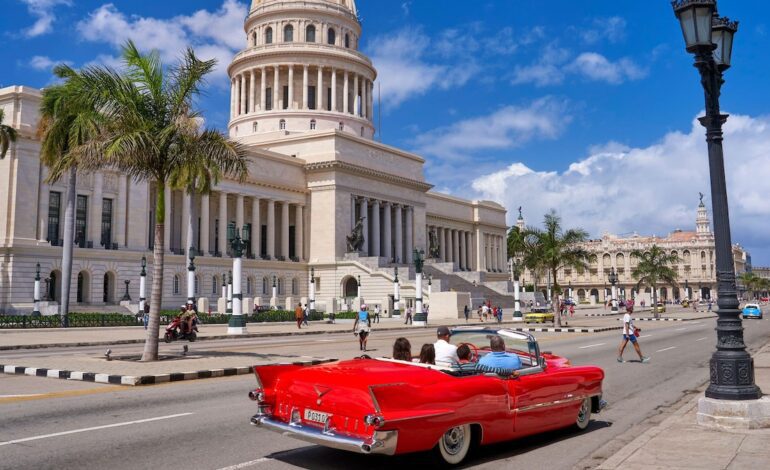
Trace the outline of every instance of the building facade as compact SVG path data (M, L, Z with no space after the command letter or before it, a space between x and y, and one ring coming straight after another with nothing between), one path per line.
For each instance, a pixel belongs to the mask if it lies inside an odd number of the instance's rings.
M232 234L239 228L246 243L242 285L250 304L284 306L308 297L310 268L315 272L317 306L331 310L336 301L357 296L357 278L361 277L361 298L393 309L394 268L400 268L401 297L407 304L416 297L412 254L415 249L430 251L429 238L437 241L439 263L451 263L449 272L472 272L481 284L505 281L505 208L490 201L470 201L435 192L424 177L424 158L375 141L373 94L377 73L369 58L358 50L362 30L354 0L253 0L244 28L244 49L235 56L228 69L231 82L229 135L247 145L250 155L248 176L244 182L223 179L210 194L190 194L166 188L164 307L172 307L186 301L186 249L191 246L196 254L195 296L209 299L215 311L223 280L233 265L228 253ZM36 262L48 284L47 293L53 302L60 300L62 238L66 182L46 183L47 171L39 160L40 144L37 129L41 91L22 86L0 89L0 103L9 124L19 130L19 138L0 165L0 312L28 311L31 307ZM78 175L74 261L70 297L77 310L120 301L126 287L134 303L138 298L140 259L145 255L151 264L155 186L111 171ZM359 253L349 253L346 238L360 221L365 243ZM187 220L192 220L192 239L188 239ZM278 295L272 299L274 278Z
M588 241L582 245L593 255L587 270L562 269L557 272L557 280L564 292L582 303L602 303L611 298L611 285L608 274L614 268L618 277L616 291L619 299L631 298L646 299L649 304L651 292L648 287L636 293L637 280L631 275L638 261L630 253L635 250L646 250L655 245L679 258L679 263L674 267L678 277L677 285L658 285L658 298L664 301L710 299L716 299L715 249L714 236L710 229L710 220L703 200L698 205L694 231L675 230L666 236L642 236L635 233L627 236L605 234L602 238ZM736 275L745 272L750 255L737 243L732 247ZM524 283L532 284L535 280L531 272L527 271L524 276ZM537 283L540 288L548 283L546 278L540 275ZM517 224L524 227L524 220L520 217Z

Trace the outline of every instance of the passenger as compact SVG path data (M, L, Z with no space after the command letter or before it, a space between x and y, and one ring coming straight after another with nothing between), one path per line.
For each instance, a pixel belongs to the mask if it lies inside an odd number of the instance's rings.
M460 362L457 353L457 347L449 343L451 332L447 326L440 326L437 330L437 340L434 344L435 356L435 360L440 362L453 363Z
M419 361L420 363L427 364L435 365L435 355L436 357L435 349L433 344L424 344L421 349Z
M459 359L458 364L466 364L471 362L471 352L470 347L466 344L461 344L457 349L457 355Z
M497 370L501 369L514 371L521 368L521 361L518 355L505 352L505 344L503 338L499 336L492 336L490 340L490 348L492 352L489 353L479 360L478 364L482 370Z
M395 342L393 346L393 350L392 357L393 359L411 362L412 361L411 348L410 342L405 337L399 337Z

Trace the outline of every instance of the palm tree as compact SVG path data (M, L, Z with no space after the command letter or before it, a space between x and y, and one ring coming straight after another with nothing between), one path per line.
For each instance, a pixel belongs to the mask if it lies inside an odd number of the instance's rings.
M68 183L65 207L63 239L61 297L60 313L63 326L67 327L67 317L69 310L69 296L72 273L72 256L73 252L76 198L77 166L76 154L78 149L99 135L103 121L102 116L96 112L95 103L87 99L87 94L81 87L78 73L69 67L63 65L55 68L54 72L57 77L64 80L62 84L43 89L40 111L41 116L38 131L41 141L41 162L49 168L47 182L51 183L60 180L66 173Z
M752 272L744 272L738 276L742 283L745 289L751 293L751 298L756 298L756 291L761 290L762 280L759 276Z
M637 265L632 271L632 276L638 280L636 288L638 292L642 286L647 286L651 288L653 296L652 303L655 318L659 318L659 313L657 310L657 286L661 281L666 284L670 284L672 287L677 285L677 272L672 266L676 265L680 260L676 254L669 254L664 250L656 245L653 245L648 251L634 250L631 252L631 256L637 259Z
M245 147L229 139L220 132L213 129L200 130L200 113L194 110L194 100L200 93L205 77L215 68L216 60L202 61L197 58L193 50L188 48L179 63L165 72L157 51L143 55L130 40L122 49L125 72L119 73L109 68L92 67L82 73L84 82L102 102L102 109L110 124L110 129L100 140L84 148L79 157L86 168L95 167L105 163L138 181L147 181L154 185L156 191L152 286L148 334L142 361L153 361L158 359L159 316L162 302L164 256L165 204L165 187L187 169L209 165L242 180L247 174L247 153Z
M580 245L588 239L588 233L581 229L575 229L563 230L560 218L554 210L544 216L544 229L530 228L526 229L527 258L530 265L536 271L541 270L546 273L550 273L553 284L552 291L552 309L558 308L560 288L557 277L557 272L563 268L587 269L588 263L593 255ZM554 315L554 325L561 326L561 319L558 313Z
M4 117L4 110L0 108L0 160L4 159L9 148L11 143L16 141L17 135L17 131L13 127L6 125L2 124Z

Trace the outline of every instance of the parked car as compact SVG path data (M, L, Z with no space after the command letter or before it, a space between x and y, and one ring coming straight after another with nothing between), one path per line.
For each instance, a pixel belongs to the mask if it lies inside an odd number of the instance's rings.
M664 303L662 302L658 302L654 310L654 312L659 313L665 313L666 311L666 307Z
M744 307L742 311L742 318L745 319L753 318L762 319L763 317L762 311L759 305L755 303L747 303Z
M503 338L508 352L518 355L523 365L516 375L501 375L444 364L434 365L365 356L356 359L310 366L291 364L254 366L258 387L248 394L256 402L258 411L251 419L252 424L267 430L322 446L364 454L396 455L433 450L445 464L456 465L463 461L473 444L486 445L571 426L581 430L587 428L591 415L603 409L602 390L603 370L594 366L572 366L567 359L540 350L537 341L532 335L507 329L460 327L451 330L453 344L467 344L477 359L489 353L489 337L497 335Z

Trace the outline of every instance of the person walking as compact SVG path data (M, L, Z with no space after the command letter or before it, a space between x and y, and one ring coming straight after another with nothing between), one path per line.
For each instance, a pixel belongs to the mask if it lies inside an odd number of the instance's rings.
M469 315L470 311L468 305L465 305L464 308L464 314L466 322L467 324L469 320Z
M413 324L412 311L411 307L407 307L406 312L406 319L404 324Z
M304 317L302 305L303 304L299 303L295 309L295 316L297 323L298 330L299 329L301 329L301 325Z
M370 332L371 320L369 314L365 305L362 305L360 310L357 315L353 327L354 335L358 335L360 350L365 352L369 333Z
M379 323L380 321L380 309L379 305L376 305L374 309L374 323Z
M149 302L145 302L144 306L143 317L144 329L147 330L149 321L149 317L150 309Z
M570 318L573 318L574 316L575 311L575 307L574 303L571 303L569 307L569 314Z
M625 347L630 340L642 363L649 362L650 358L643 355L637 340L637 335L641 330L634 327L632 321L630 313L625 313L623 319L623 325L622 340L618 350L617 362L625 362L622 358Z
M308 310L307 304L305 304L303 310L303 324L309 327L309 321L308 323L309 317L309 308Z

